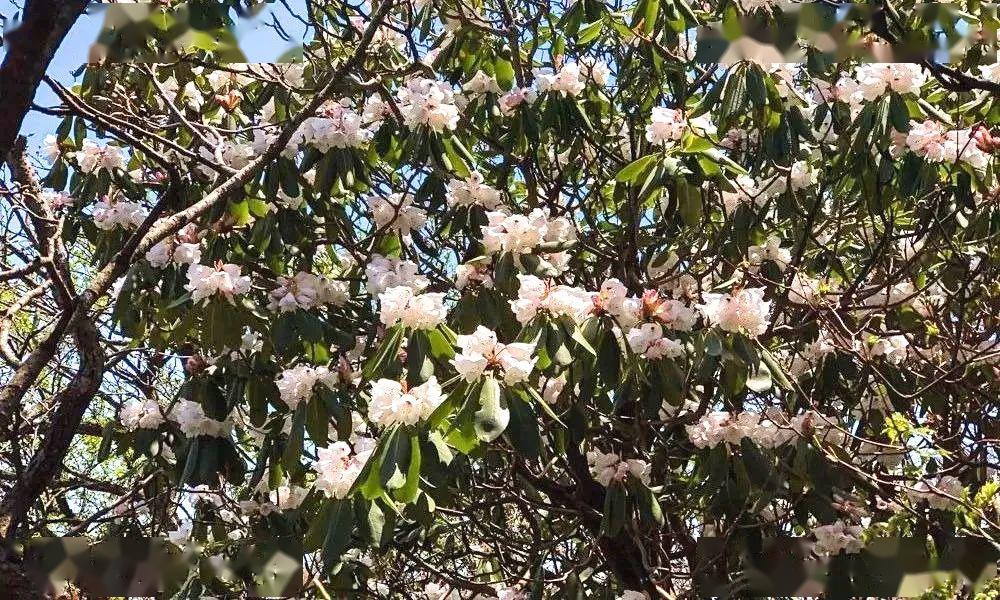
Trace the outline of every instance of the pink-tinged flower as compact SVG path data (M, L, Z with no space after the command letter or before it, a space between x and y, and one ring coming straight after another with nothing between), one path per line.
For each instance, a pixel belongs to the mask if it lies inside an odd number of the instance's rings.
M563 96L574 97L580 94L585 88L585 78L577 63L569 62L556 72L549 68L536 69L534 73L540 93L552 92Z
M369 402L368 417L374 423L387 427L397 423L412 425L430 416L445 398L436 377L432 377L423 384L406 390L400 381L381 379L371 383L371 398Z
M750 288L738 290L732 294L705 294L705 303L698 305L698 309L709 323L717 326L726 331L743 333L749 336L754 337L761 335L767 330L771 302L763 299L765 290Z
M399 323L406 327L414 329L432 329L444 321L447 316L447 310L443 304L444 294L438 293L415 294L411 288L403 286L390 288L378 295L381 307L379 314L381 322L389 327Z
M416 78L411 80L397 92L397 100L405 125L411 130L423 124L433 131L439 133L456 129L459 118L459 110L455 103L454 92L446 83L424 78Z
M627 477L631 477L648 486L650 482L650 465L644 461L636 459L622 460L616 453L604 453L597 450L587 451L588 464L591 474L595 480L603 486L607 487L616 482L620 483Z
M480 325L471 335L458 335L457 344L461 350L451 362L460 376L470 382L474 381L481 377L486 370L492 368L502 371L504 383L510 385L526 381L532 372L537 358L533 356L534 345L527 343L516 343L504 344L497 341L496 333Z
M234 264L224 264L218 260L214 267L203 265L191 265L187 271L188 282L185 286L186 290L192 292L192 299L195 303L200 302L206 303L214 295L220 295L230 303L234 303L234 297L249 292L251 285L249 276L241 276L241 268Z
M426 213L423 209L413 206L413 197L405 197L401 194L397 193L391 195L387 198L379 196L369 196L366 201L372 213L377 228L397 232L405 240L409 239L412 231L420 228L425 224L427 217Z
M326 448L317 449L317 460L313 468L318 473L314 486L330 497L340 499L346 497L377 445L374 439L364 437L360 437L353 442L353 449L347 442L339 441Z
M682 111L663 107L654 107L652 111L651 122L646 128L646 139L652 144L661 146L672 145L672 143L680 140L687 129L687 122Z

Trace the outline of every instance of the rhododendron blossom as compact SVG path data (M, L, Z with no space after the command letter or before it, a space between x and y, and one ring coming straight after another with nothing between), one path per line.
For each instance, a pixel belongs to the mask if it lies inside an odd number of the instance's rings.
M753 337L763 334L767 329L771 303L763 299L765 290L757 288L745 288L730 294L704 294L705 303L698 305L698 309L709 323L717 326L726 331L744 333Z
M235 264L224 264L218 261L215 266L197 265L191 265L187 272L188 283L183 287L192 293L192 300L196 303L207 303L212 296L220 296L230 303L234 303L235 296L247 293L251 285L249 277L241 275L241 268Z
M429 417L445 398L436 377L431 377L427 382L406 390L399 381L383 379L373 382L371 386L368 416L373 423L387 427L397 423L413 425Z
M400 323L405 327L416 329L431 329L443 322L447 315L447 310L443 304L444 293L429 293L417 294L409 287L400 286L391 288L378 295L381 306L379 317L383 324L390 326Z
M456 343L462 351L451 361L459 375L471 382L479 378L489 368L499 368L502 372L502 379L509 385L519 383L527 380L533 369L536 358L532 356L534 352L534 344L522 343L505 344L498 342L495 332L481 326L471 335L459 335Z

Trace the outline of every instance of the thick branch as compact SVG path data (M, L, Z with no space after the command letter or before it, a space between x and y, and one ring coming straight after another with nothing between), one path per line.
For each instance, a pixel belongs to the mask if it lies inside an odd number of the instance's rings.
M0 114L0 156L5 156L12 148L24 117L29 109L36 90L55 52L69 30L87 6L89 0L27 0L21 25L6 36L7 54L0 68L0 106L4 107Z

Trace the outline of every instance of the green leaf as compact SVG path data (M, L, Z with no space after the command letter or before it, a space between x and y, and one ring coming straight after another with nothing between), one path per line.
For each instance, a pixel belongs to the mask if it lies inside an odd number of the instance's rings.
M419 441L415 435L410 437L410 457L409 464L404 485L396 491L394 495L399 502L409 503L413 502L416 498L419 492L419 485L421 465L421 453Z
M587 44L597 38L603 29L604 23L603 19L599 19L599 20L582 27L578 33L577 38L577 44Z
M537 459L541 453L542 441L538 427L537 416L531 406L516 395L508 393L507 399L510 410L510 422L506 430L505 435L513 448L524 457L530 460Z
M634 182L658 159L658 155L649 155L638 158L621 169L615 176L616 181L621 182Z
M619 483L614 483L605 490L604 509L601 530L605 536L612 537L616 535L622 530L628 515L628 500L623 486Z
M335 565L350 545L351 537L354 529L352 503L348 498L331 502L328 530L322 546L322 559L328 569Z
M300 461L303 451L304 442L305 424L307 412L307 407L305 403L300 403L296 409L292 417L292 424L290 432L288 436L282 458L282 463L286 470L290 472L296 471L300 466Z
M376 378L383 370L387 362L393 359L398 355L403 336L403 327L398 325L390 329L377 352L368 359L365 364L362 371L363 377L368 380Z
M502 396L499 383L492 376L486 376L479 397L479 409L474 415L475 430L478 438L483 441L490 442L500 436L506 428L510 420L510 413Z

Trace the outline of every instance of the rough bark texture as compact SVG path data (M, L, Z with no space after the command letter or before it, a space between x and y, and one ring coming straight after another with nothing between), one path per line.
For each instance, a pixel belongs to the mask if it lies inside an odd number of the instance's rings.
M27 0L20 26L8 34L6 41L7 53L0 69L0 157L6 156L13 146L23 120L29 109L36 90L55 52L71 27L87 6L89 0Z

